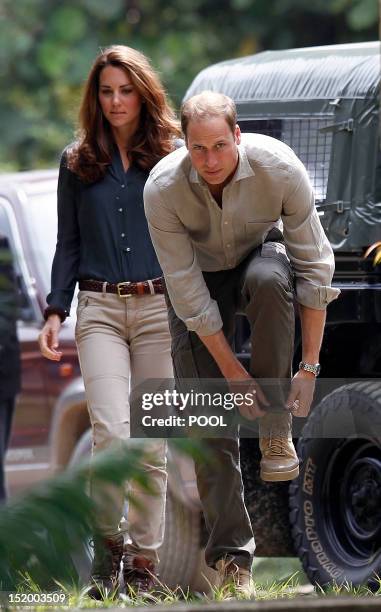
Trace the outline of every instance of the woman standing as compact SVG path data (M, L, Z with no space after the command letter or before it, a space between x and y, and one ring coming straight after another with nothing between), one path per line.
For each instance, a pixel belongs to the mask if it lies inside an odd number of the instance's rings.
M149 235L143 207L143 189L150 169L173 148L179 130L158 77L144 54L125 46L110 46L97 57L87 79L80 111L81 134L77 142L67 148L62 156L58 185L58 238L52 270L52 286L45 315L46 322L40 336L41 352L49 359L60 361L58 335L61 324L69 313L75 285L79 280L76 339L93 434L93 453L123 443L130 435L130 392L146 378L172 378L169 335L161 272ZM120 488L108 485L107 496L94 485L91 494L99 500L104 499L97 521L101 536L95 539L90 595L95 598L116 588L122 556L125 585L141 593L152 589L159 548L163 538L166 485L166 447L163 439L149 442L150 461L143 466L157 495L153 496L138 490L130 491L140 504L139 512L130 506L126 528L121 524L125 494Z

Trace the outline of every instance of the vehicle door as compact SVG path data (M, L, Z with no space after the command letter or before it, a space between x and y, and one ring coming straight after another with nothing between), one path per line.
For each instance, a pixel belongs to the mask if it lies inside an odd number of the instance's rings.
M35 281L29 270L25 257L25 250L21 238L19 223L10 200L0 196L0 232L7 236L12 250L19 294L18 335L21 349L22 385L21 391L17 398L6 468L9 488L11 493L34 483L47 475L49 468L48 440L50 413L47 401L43 372L43 363L38 344L41 316L36 298Z

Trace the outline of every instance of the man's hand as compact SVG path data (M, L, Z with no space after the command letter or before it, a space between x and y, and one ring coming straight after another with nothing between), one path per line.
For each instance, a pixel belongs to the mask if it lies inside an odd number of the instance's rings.
M61 325L61 318L56 314L51 314L47 320L39 335L39 344L42 355L51 360L60 361L62 355L62 351L58 351L59 343L58 337Z
M227 380L230 389L232 393L246 396L250 396L247 400L242 402L242 405L237 404L240 414L245 418L249 420L253 420L264 415L265 413L262 409L262 405L268 406L269 404L262 390L256 381L245 369L240 362L237 362L237 367L228 374Z
M243 402L241 406L237 406L242 416L249 420L253 420L266 414L261 408L261 404L270 405L263 393L258 384L246 370L236 357L221 330L209 336L199 336L202 341L216 362L229 385L231 392L244 395L251 395L250 400Z
M299 309L302 332L302 361L313 364L318 363L319 359L319 354L322 341L326 316L326 311L315 309L299 304ZM315 384L315 374L300 369L293 378L291 384L291 389L288 398L286 402L286 406L295 417L306 417L309 413L314 394Z
M292 379L290 392L286 402L286 406L295 417L304 417L308 416L313 398L315 387L315 383L316 379L314 374L303 370L299 370Z
M229 378L228 381L231 392L235 394L239 394L245 396L250 396L240 404L236 403L240 413L245 419L252 420L263 416L266 412L261 409L263 405L268 406L269 404L261 388L254 378L252 378L245 370L245 375L234 378L236 379Z

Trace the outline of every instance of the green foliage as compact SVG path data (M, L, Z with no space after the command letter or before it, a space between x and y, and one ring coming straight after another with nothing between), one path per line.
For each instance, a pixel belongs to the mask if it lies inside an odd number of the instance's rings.
M352 30L356 31L360 31L370 27L378 20L378 4L373 0L358 0L350 9L348 15L348 23Z
M96 522L97 510L96 503L88 496L87 489L89 469L88 462L63 473L54 479L43 483L21 498L12 500L4 507L0 509L0 591L13 591L21 586L26 575L29 581L38 584L41 589L54 589L57 581L74 585L77 581L77 573L73 560L82 550L85 542L96 533ZM143 473L140 467L145 445L136 445L97 455L91 462L92 482L121 484L126 480L137 482L143 488L150 492L150 483L147 475ZM172 444L180 451L195 456L200 456L199 446L195 441L173 440ZM128 498L128 502L134 504L134 498Z
M115 43L133 46L148 54L161 74L174 104L178 106L193 77L203 68L211 63L237 56L254 53L264 49L275 49L376 39L378 34L378 0L259 0L192 0L66 0L59 2L48 0L2 0L0 7L0 115L1 119L0 168L28 169L56 165L60 152L73 136L82 83L99 48Z

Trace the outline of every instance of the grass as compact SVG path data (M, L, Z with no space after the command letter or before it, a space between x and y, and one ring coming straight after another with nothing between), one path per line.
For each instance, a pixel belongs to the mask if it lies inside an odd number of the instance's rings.
M256 592L256 600L260 601L284 598L342 596L364 597L368 596L381 597L381 578L378 578L378 588L375 593L365 586L355 587L347 583L340 585L333 584L330 588L324 590L318 587L312 587L303 571L299 559L256 559L254 563L254 573ZM113 608L117 607L121 609L141 606L150 607L155 604L168 605L179 603L196 603L212 601L225 601L228 594L225 590L213 588L210 594L206 595L185 591L179 587L173 591L164 585L160 585L156 594L147 596L136 596L132 589L128 594L122 593L118 596L106 596L102 602L96 602L88 597L86 588L71 587L61 584L57 584L57 589L67 594L69 601L68 605L60 607L56 604L53 609L66 609ZM40 593L39 587L29 576L25 574L19 588L19 593ZM38 611L42 610L47 611L49 607L35 606L27 609ZM274 581L274 576L278 577Z

